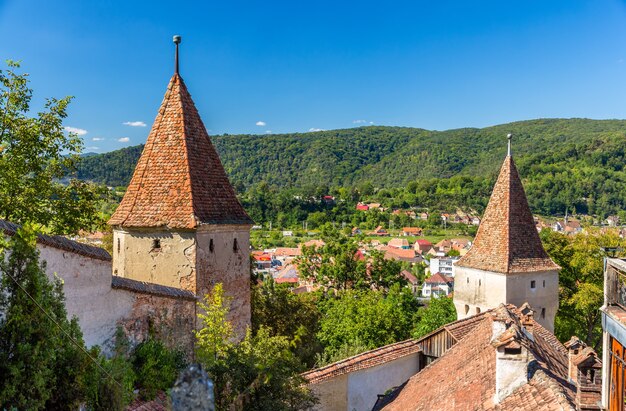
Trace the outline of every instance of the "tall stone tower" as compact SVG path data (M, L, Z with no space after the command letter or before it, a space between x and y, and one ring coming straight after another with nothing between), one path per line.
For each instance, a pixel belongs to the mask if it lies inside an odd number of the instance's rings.
M535 318L539 323L552 332L554 328L554 319L558 308L559 286L558 280L560 267L553 262L544 250L535 225L520 178L511 154L509 134L509 152L504 161L473 245L466 255L456 263L454 301L459 319L496 307L502 303L510 303L519 307L525 302L529 303L535 312Z
M178 44L181 38L175 35L176 51L176 67L123 200L109 222L113 229L113 275L189 290L202 297L217 283L223 283L225 291L232 299L230 316L234 329L241 333L250 322L249 251L251 220L239 202L178 69Z

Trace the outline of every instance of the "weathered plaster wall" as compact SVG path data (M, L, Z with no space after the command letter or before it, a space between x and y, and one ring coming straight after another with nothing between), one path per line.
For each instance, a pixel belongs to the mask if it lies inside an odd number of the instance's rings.
M494 273L457 266L455 268L454 303L457 310L457 318L461 319L498 306L500 304L506 302L506 277L502 274Z
M111 289L111 262L90 258L74 253L39 244L40 259L46 261L46 272L51 279L56 274L64 281L64 291L66 298L66 307L69 317L76 316L82 329L85 342L87 346L98 345L104 345L114 336L119 319L129 317L134 303L134 297L132 293Z
M346 410L348 409L348 378L349 374L344 374L318 384L309 385L314 394L319 398L319 403L312 409L317 411Z
M193 350L193 332L195 325L195 301L154 295L111 287L111 262L91 258L39 244L40 258L46 261L46 272L51 279L55 274L63 280L68 316L76 316L82 329L84 339L87 346L100 345L107 349L112 344L117 328L121 326L126 332L132 343L139 343L147 337L150 330L171 347L182 349L190 354Z
M233 324L233 328L239 337L243 337L247 326L250 325L250 260L249 256L250 242L250 227L239 225L207 225L200 228L197 234L197 288L196 293L200 296L204 296L217 283L222 283L226 294L231 298L231 305L228 320ZM237 243L237 249L234 248L235 239Z
M160 230L123 230L115 228L114 232L113 247L113 274L123 277L194 291L196 287L195 280L195 232L172 232ZM160 249L153 249L153 240L160 240Z
M507 287L507 302L520 307L524 302L528 302L534 311L534 319L549 331L554 333L554 321L559 303L559 279L558 271L546 271L548 272L526 273L508 276ZM535 283L535 288L530 287L533 280ZM545 309L545 315L542 315L542 309Z
M503 274L456 266L454 302L458 320L476 314L478 309L482 312L489 309L494 308L503 303L509 303L518 306L528 302L535 312L534 319L551 332L554 328L554 320L558 306L558 271L551 271L531 273L511 274ZM531 281L535 281L535 288L531 288ZM545 307L545 316L542 316L542 311Z
M390 389L402 384L419 371L419 353L414 353L379 365L343 374L317 384L308 385L321 401L314 409L328 411L332 410L351 411L371 410L375 404L379 394L383 394Z
M402 384L419 371L419 353L415 353L380 365L375 367L363 369L349 374L348 385L348 401L347 410L371 410L375 404L379 394L383 394L388 390Z
M133 345L145 340L151 333L158 339L164 342L168 347L183 350L189 356L193 354L195 322L195 301L186 300L146 294L141 294L123 290L118 291L130 294L134 301L130 313L118 322Z

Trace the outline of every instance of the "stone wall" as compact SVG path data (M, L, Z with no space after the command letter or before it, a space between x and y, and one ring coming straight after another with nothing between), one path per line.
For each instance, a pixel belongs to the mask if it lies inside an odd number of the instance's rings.
M151 331L169 346L183 350L189 354L193 352L196 300L194 293L128 280L124 282L116 280L111 274L111 261L97 259L45 245L38 244L40 259L46 261L46 272L50 278L57 276L63 280L68 316L77 316L87 346L100 345L106 351L111 348L117 328L121 326L133 344L143 341Z
M194 232L190 231L140 230L124 230L118 228L114 229L113 249L113 274L127 278L195 291L196 287L195 258L196 241ZM158 240L160 247L155 249L153 245L155 240Z
M250 227L243 225L210 225L201 227L197 234L197 295L204 296L217 283L222 283L226 295L232 300L228 319L232 324L236 334L240 339L245 335L245 331L251 320L250 303L250 259L249 255L250 243ZM235 240L237 244L235 250Z

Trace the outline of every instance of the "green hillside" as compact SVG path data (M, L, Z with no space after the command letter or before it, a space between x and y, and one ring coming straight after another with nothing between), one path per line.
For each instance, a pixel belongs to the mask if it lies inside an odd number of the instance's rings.
M431 181L427 187L415 185L428 179L445 179L455 176L466 176L468 184L475 184L477 180L492 180L506 153L506 133L514 133L513 151L534 211L548 214L562 213L566 206L585 212L604 214L626 209L626 174L623 169L626 146L626 120L541 119L506 124L480 129L471 128L441 131L434 131L412 128L376 126L308 133L265 135L225 135L212 137L233 184L242 193L263 181L280 188L330 187L334 186L361 187L370 183L373 188L402 189L416 195L442 184ZM127 185L143 146L138 146L84 158L78 177L116 186Z

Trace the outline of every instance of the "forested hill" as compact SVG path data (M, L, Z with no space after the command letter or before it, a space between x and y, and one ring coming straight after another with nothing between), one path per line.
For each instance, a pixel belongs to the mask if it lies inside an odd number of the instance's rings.
M212 137L231 180L240 193L262 181L279 187L336 186L361 186L369 182L377 188L405 187L413 181L459 175L471 178L493 179L506 153L506 133L514 133L513 152L534 208L547 212L556 212L542 207L542 201L551 201L549 208L559 208L561 203L574 206L588 202L590 197L610 195L605 199L595 198L596 202L606 201L615 203L615 208L626 208L626 174L623 169L626 146L626 120L540 119L506 124L481 129L470 128L441 131L431 131L413 128L375 126L307 133L264 135L225 135ZM138 146L84 158L78 177L116 186L127 185L143 146ZM553 203L558 196L562 201Z

